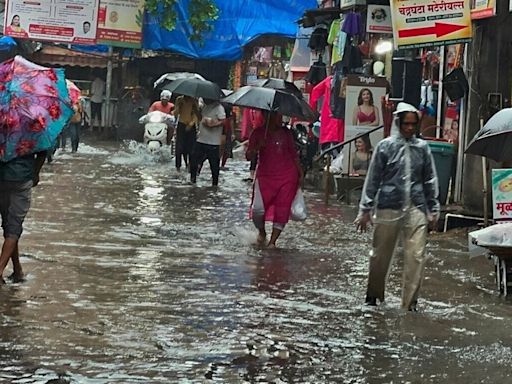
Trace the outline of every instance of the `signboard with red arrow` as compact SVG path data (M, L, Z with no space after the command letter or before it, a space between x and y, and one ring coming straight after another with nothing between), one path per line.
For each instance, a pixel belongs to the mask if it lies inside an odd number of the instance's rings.
M395 46L398 48L415 48L436 45L445 45L471 41L472 36L470 0L391 0L392 17Z

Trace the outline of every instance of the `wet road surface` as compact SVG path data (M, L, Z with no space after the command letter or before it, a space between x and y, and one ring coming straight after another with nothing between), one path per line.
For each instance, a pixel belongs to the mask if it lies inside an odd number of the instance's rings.
M370 236L358 234L353 230L354 208L336 205L326 208L317 194L307 193L310 218L303 224L292 223L284 231L278 251L260 250L254 247L255 233L246 216L251 188L241 180L246 177L247 163L234 160L222 174L219 190L209 188L209 170L207 166L196 187L188 185L186 175L176 173L168 155L156 159L135 146L83 145L78 154L60 153L54 163L45 167L34 196L21 246L27 282L0 287L0 383L459 383L512 383L512 303L497 296L491 262L483 258L468 259L466 235L464 231L433 235L429 247L430 261L418 313L400 312L400 262L392 274L385 304L373 310L363 306Z

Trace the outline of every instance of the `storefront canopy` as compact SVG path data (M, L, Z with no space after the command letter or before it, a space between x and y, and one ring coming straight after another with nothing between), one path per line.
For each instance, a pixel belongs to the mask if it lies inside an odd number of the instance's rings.
M182 54L189 57L202 59L236 60L242 57L243 46L261 35L275 35L294 38L297 32L297 23L306 10L317 6L317 0L214 0L219 9L219 19L214 22L214 31L203 37L203 42L192 42L190 38L191 34L190 26L186 21L188 17L188 0L177 2L178 22L175 31L167 31L161 28L157 20L153 17L146 17L144 28L144 35L143 44L145 49L160 50L167 50Z

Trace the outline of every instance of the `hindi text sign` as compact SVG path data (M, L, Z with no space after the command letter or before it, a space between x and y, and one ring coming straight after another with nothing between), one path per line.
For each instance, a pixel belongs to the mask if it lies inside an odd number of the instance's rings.
M40 0L36 1L16 0L9 0L6 4L4 27L4 34L16 38L23 38L35 40L76 44L96 44L96 32L99 4L99 0Z
M435 45L446 45L471 41L472 33L470 10L470 0L391 0L394 40L397 48L416 48Z
M507 220L507 221L512 220L512 169L493 169L492 172L493 204L493 219L502 221Z
M142 39L142 24L144 8L144 0L100 0L100 10L98 24L98 41L103 44L115 46L134 48L140 48Z

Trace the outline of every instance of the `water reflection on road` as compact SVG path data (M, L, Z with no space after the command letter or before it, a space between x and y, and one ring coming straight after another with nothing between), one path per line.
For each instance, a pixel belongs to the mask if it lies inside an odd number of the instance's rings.
M512 306L495 293L491 265L486 259L467 259L465 233L435 234L429 247L431 258L419 314L399 312L400 280L399 268L392 274L386 305L372 310L361 305L365 289L370 235L355 234L352 224L354 208L325 207L318 196L308 193L309 218L304 224L291 223L284 233L279 251L261 251L252 246L255 236L247 215L250 187L241 180L246 177L246 163L234 160L222 174L220 189L210 189L207 166L196 187L188 185L186 175L175 173L168 153L156 158L133 145L121 151L114 146L83 146L76 156L61 152L54 164L45 167L41 186L34 191L34 199L22 244L23 261L29 280L23 284L10 284L1 288L0 382L25 383L76 383L262 382L285 383L408 383L510 383L512 374L511 324Z

